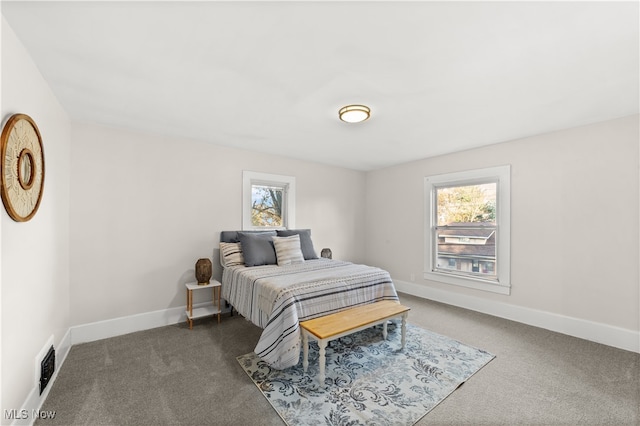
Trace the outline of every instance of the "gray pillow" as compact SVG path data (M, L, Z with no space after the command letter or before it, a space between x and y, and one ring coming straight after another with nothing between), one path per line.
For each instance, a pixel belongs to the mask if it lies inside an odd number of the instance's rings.
M294 235L299 235L302 252L305 260L314 259L319 259L314 249L313 244L311 238L311 233L310 229L301 229L299 230L278 230L277 235L281 237L286 237Z
M238 239L241 244L244 260L246 266L257 266L262 265L277 264L276 252L273 244L272 237L277 235L275 231L268 231L266 232L254 233L238 232Z

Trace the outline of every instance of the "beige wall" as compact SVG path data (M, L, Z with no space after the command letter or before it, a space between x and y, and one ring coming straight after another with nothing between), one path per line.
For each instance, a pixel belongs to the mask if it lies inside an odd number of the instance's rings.
M44 194L37 214L28 222L14 222L2 207L0 225L1 247L0 269L1 273L1 399L0 406L3 424L9 422L4 415L4 410L19 410L36 385L35 369L37 356L52 335L57 347L69 327L69 176L71 125L68 117L55 98L26 51L2 17L2 90L1 100L2 126L13 113L25 113L32 117L38 126L43 140L45 168Z
M241 229L242 170L296 176L296 228L312 228L312 238L318 254L323 247L331 247L336 258L360 262L364 260L364 173L187 140L174 139L93 125L74 124L72 135L71 268L71 322L76 325L185 305L184 283L192 280L195 261L202 257L214 258L214 274L220 274L216 250L220 231Z
M396 280L411 282L411 273L419 285L460 295L467 295L636 331L640 329L638 254L639 132L638 115L620 119L413 162L367 174L366 261L388 269ZM512 290L510 297L423 280L422 275L424 264L424 176L495 166L512 164L511 251Z

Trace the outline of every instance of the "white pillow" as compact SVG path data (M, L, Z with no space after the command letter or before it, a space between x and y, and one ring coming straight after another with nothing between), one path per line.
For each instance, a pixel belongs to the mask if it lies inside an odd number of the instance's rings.
M303 263L305 260L301 248L300 239L299 235L292 235L294 236L282 237L273 236L273 240L277 259L277 264L280 266L291 264Z
M244 259L241 246L241 243L230 243L220 242L220 262L223 267L227 267L240 265L244 265Z

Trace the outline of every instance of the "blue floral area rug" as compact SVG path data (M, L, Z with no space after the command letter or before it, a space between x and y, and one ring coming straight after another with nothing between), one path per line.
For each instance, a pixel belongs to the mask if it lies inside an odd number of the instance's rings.
M413 425L485 365L493 359L494 355L407 323L406 348L401 352L401 334L399 324L390 323L388 327L388 339L383 341L381 327L374 327L330 342L326 350L326 377L323 385L318 382L318 344L312 341L309 351L309 367L305 374L302 365L302 355L298 365L284 370L277 370L270 367L253 353L237 357L238 362L288 426L304 425Z

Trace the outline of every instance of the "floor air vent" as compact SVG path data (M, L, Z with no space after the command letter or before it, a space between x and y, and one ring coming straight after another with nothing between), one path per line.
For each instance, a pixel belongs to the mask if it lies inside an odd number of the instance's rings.
M55 369L55 351L52 345L45 357L41 363L40 388L40 395L46 387L54 373Z

